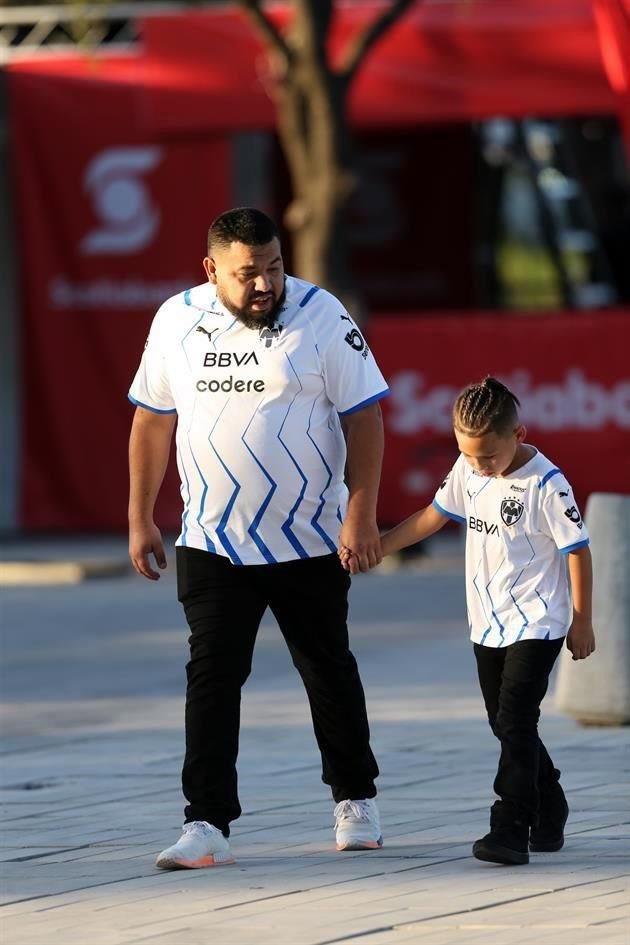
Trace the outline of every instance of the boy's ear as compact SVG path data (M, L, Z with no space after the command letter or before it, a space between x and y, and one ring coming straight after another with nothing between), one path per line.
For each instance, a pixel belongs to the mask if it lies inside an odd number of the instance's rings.
M524 442L527 434L527 428L522 424L517 427L515 431L515 435L519 443Z

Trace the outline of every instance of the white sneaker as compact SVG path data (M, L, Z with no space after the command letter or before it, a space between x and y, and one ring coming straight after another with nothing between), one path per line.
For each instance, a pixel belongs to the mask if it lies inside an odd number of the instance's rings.
M229 864L234 862L227 839L223 836L222 832L212 825L204 821L195 821L184 824L182 835L177 843L160 853L156 861L156 867L163 869L192 869Z
M354 800L346 799L337 804L334 811L335 821L336 847L338 851L370 849L378 849L383 845L378 808L375 799L366 799Z

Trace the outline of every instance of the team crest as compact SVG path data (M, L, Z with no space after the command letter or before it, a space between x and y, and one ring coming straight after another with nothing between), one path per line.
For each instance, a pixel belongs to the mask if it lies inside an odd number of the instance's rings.
M279 324L274 327L264 327L259 330L259 336L261 340L264 340L266 348L270 348L273 342L279 339L284 326Z
M501 518L507 526L513 526L521 517L524 510L524 505L519 501L513 498L507 498L502 501L500 509Z

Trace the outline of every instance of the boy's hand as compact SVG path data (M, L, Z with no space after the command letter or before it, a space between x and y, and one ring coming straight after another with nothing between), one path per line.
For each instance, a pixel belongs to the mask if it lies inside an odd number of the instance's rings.
M338 555L343 568L353 574L357 574L359 571L358 561L349 548L344 545L341 545L338 550ZM354 564L351 560L355 557Z
M566 646L572 654L573 661L584 659L591 655L596 650L594 631L591 623L574 619L568 632L566 640Z

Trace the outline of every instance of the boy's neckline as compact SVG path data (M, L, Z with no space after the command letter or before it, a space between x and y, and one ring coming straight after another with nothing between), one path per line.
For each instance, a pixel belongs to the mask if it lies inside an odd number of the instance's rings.
M520 464L508 472L494 478L508 479L517 473L521 473L538 455L539 451L533 445L527 444L522 444L523 449L528 451L528 455L524 457Z

